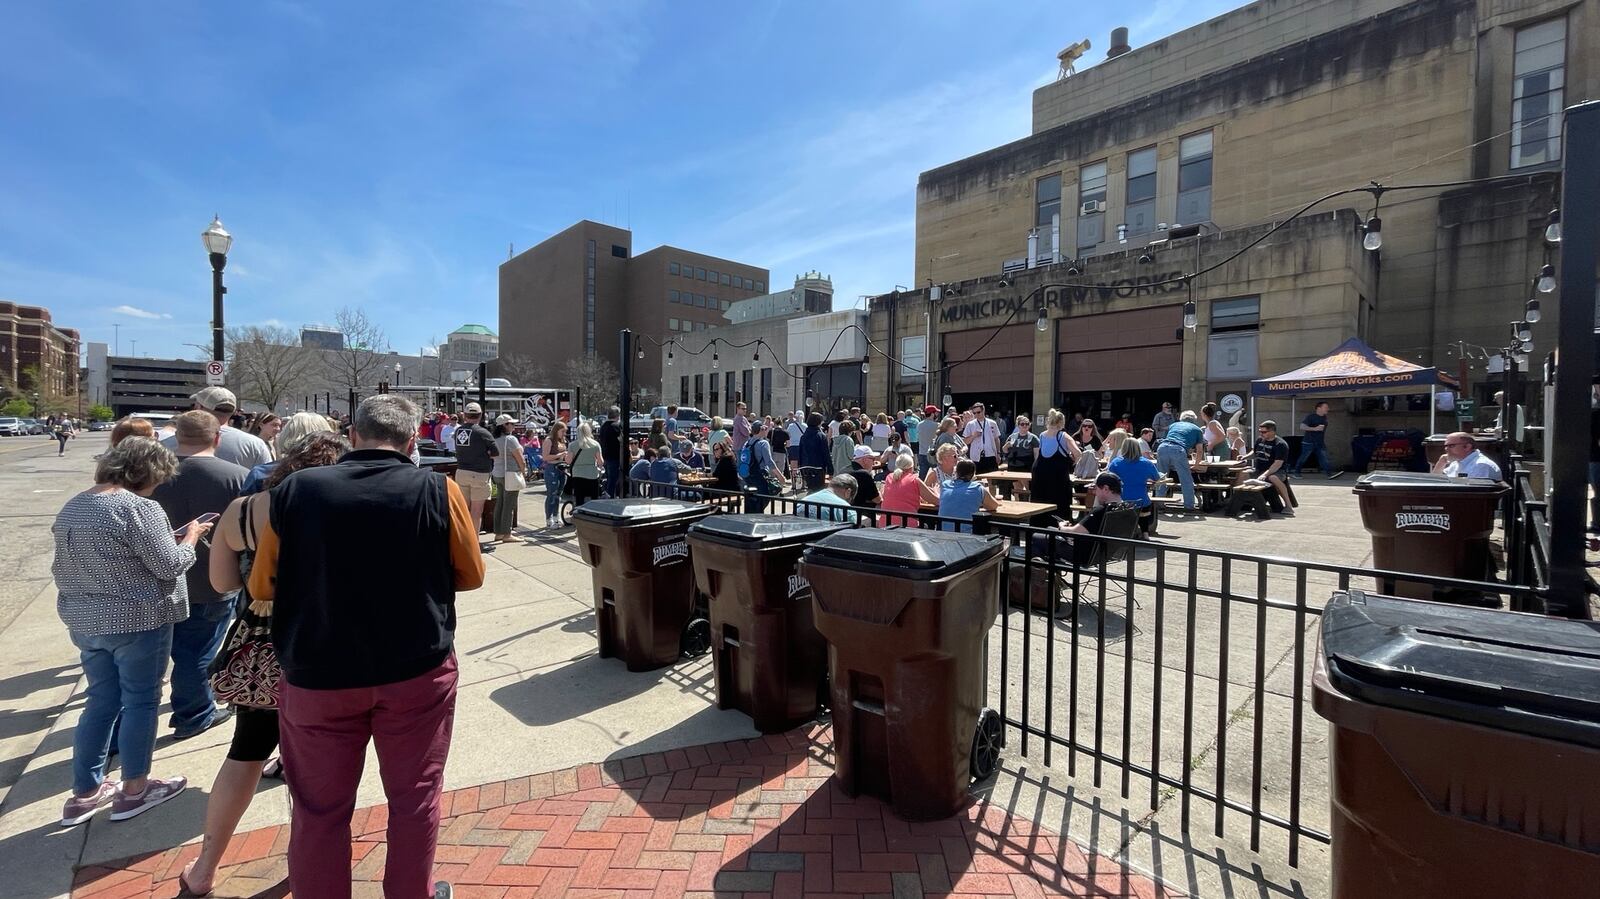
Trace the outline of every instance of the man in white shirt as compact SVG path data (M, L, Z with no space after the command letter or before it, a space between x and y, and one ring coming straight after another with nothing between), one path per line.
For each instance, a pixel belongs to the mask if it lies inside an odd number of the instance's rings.
M785 429L790 439L790 446L795 447L793 451L797 458L799 442L804 432L802 422L803 414L797 411L789 414L786 420Z
M234 428L228 423L238 407L236 396L226 388L213 386L204 388L191 396L195 408L210 412L218 421L220 428L219 441L213 454L216 458L248 468L273 461L272 451L261 438ZM162 444L175 452L179 449L176 434L161 440Z
M969 457L976 465L979 474L998 470L999 430L994 420L987 418L984 404L978 403L972 407L972 419L962 432L968 447Z
M1444 446L1445 451L1433 465L1432 471L1451 477L1469 477L1501 480L1501 473L1498 464L1481 453L1477 448L1474 438L1465 432L1457 432L1447 435Z

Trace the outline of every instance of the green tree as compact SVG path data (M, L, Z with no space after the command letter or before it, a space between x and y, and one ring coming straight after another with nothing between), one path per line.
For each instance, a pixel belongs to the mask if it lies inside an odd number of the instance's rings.
M87 414L88 418L92 421L110 421L114 416L114 412L110 407L102 404L96 404L88 407Z
M18 397L9 400L0 406L0 416L15 417L30 417L34 408L30 401Z

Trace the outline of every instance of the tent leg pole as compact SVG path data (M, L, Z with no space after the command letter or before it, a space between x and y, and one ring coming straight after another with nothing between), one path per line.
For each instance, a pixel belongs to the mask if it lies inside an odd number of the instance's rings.
M1248 427L1254 429L1256 424L1255 409L1255 396L1252 394L1249 401L1249 418Z
M1437 433L1436 417L1437 407L1436 401L1437 393L1437 385L1430 385L1430 424L1429 435L1431 436Z

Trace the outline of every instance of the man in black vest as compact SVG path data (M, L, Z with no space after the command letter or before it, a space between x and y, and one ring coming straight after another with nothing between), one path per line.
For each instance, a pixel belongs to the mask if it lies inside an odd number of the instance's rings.
M290 886L297 897L349 897L350 825L368 742L375 744L390 812L384 886L385 896L449 896L449 885L431 883L440 812L439 800L455 705L457 669L452 648L456 592L481 587L484 574L475 521L456 482L413 465L408 457L421 419L417 406L399 394L381 394L363 400L352 419L353 450L335 465L296 471L271 492L271 504L257 504L260 541L249 584L253 599L273 601L273 641L284 676L280 684L280 726L293 811L288 855Z

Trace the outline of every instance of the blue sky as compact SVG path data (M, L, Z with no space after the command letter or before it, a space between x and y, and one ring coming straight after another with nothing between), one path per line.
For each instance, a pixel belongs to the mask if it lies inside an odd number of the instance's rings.
M0 43L0 297L50 307L57 323L109 343L118 324L124 353L191 357L209 339L210 275L199 235L216 212L236 238L228 267L228 323L331 321L340 305L363 306L404 353L469 321L497 326L496 269L512 243L520 250L584 217L633 228L637 252L668 243L771 268L775 286L810 268L832 274L840 305L909 282L912 270L915 182L919 172L1028 134L1031 90L1054 77L1058 49L1086 36L1095 44L1086 60L1102 60L1112 26L1129 25L1136 46L1226 11L1234 2L1154 0L1122 13L1109 5L1015 2L726 3L478 0L470 3L256 2L240 4L14 3Z

